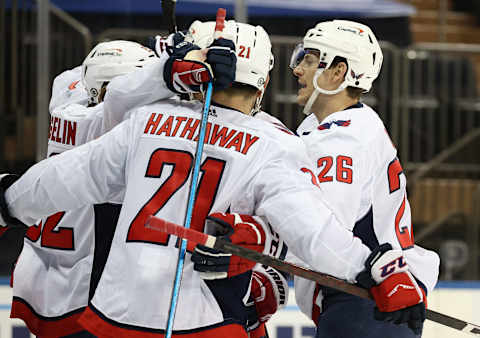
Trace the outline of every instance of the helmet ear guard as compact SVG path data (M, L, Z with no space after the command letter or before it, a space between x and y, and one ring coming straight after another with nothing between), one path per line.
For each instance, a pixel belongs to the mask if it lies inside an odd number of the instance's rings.
M102 87L116 76L127 74L152 62L156 57L155 53L148 48L135 42L120 40L105 42L97 44L90 52L85 59L82 65L82 81L89 97L89 103L94 104L98 103Z

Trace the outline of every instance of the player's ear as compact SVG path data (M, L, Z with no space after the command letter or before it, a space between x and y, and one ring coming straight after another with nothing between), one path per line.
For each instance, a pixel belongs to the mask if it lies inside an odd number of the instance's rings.
M333 80L336 82L343 82L347 73L348 68L346 63L344 62L340 62L334 67L333 72Z

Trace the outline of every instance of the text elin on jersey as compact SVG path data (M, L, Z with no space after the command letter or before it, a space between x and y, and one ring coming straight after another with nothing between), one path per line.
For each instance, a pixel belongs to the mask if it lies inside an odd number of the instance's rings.
M200 120L183 116L171 116L158 113L152 113L144 128L144 134L152 134L161 135L169 137L178 137L185 138L190 140L197 141L198 137L197 128L199 130ZM220 125L207 122L205 138L205 144L216 145L227 149L231 148L245 155L253 144L258 141L259 137Z
M59 118L60 117L50 116L50 123L48 139L55 142L59 143L64 144L75 146L76 145L77 121L70 121Z

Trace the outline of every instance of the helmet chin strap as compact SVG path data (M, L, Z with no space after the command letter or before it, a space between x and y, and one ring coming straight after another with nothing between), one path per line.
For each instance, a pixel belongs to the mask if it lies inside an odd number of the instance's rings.
M260 95L256 97L255 103L251 110L249 115L253 116L261 110L261 105L264 94L269 81L269 75L267 78L267 81L264 83L263 88L259 89L261 91Z
M341 83L337 89L333 90L326 90L319 87L317 82L318 78L322 73L325 69L326 68L321 68L316 71L314 76L313 81L314 90L304 107L303 112L305 115L309 115L312 114L311 109L317 98L320 93L324 94L325 95L334 95L344 90L348 85L345 81Z
M259 112L261 109L261 104L263 97L265 91L263 90L262 90L260 95L256 98L254 106L253 106L251 111L250 114L252 116Z

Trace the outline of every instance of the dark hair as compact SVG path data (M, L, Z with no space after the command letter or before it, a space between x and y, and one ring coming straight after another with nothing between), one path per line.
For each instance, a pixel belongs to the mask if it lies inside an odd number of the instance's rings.
M349 97L355 99L360 99L361 95L363 94L364 90L361 88L350 86L349 85L346 89ZM333 68L337 66L338 64L342 62L346 64L348 69L348 63L346 59L344 57L336 56L332 62L329 68Z
M250 97L255 96L258 90L258 89L250 85L234 82L231 87L230 87L224 90L228 92L234 89L235 93L241 93L242 95L246 97Z

